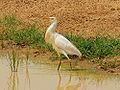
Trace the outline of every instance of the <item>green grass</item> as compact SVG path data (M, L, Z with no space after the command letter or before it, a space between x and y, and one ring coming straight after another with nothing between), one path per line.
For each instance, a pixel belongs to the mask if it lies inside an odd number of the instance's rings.
M97 57L102 58L106 57L104 56L110 56L108 55L112 56L119 55L120 49L120 40L115 38L109 37L97 36L99 37L93 38L85 38L77 36L71 35L68 36L67 34L67 37L71 42L75 44L75 45L82 53L84 57L92 59L90 58L99 58Z
M11 41L18 45L26 47L28 46L34 48L39 48L53 50L51 45L45 43L44 38L44 32L40 32L43 31L38 29L35 23L31 25L26 25L21 21L17 20L15 16L6 16L6 17L0 20L0 27L2 27L2 29L0 33L0 40L4 41L5 40ZM120 49L120 40L115 38L110 37L106 37L100 36L93 38L84 38L80 36L72 35L65 35L81 52L83 55L83 57L91 59L92 58L103 58L107 56L114 56L119 55ZM2 42L1 47L5 47Z
M44 40L44 32L40 32L40 31L35 25L35 24L30 25L32 26L27 26L23 23L19 21L13 16L6 16L5 18L0 20L0 26L4 28L3 29L0 33L0 40L6 40L15 42L16 45L29 46L33 47L31 48L37 48L35 47L40 48L46 48L51 49L50 45L47 45ZM3 44L2 45L3 47Z

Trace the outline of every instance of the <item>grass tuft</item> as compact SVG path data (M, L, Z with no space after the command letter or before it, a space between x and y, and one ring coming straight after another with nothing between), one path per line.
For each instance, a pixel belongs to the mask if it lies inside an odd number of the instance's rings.
M71 42L75 44L76 47L80 50L84 57L92 59L90 58L99 58L97 57L101 58L105 58L103 57L110 55L112 56L119 55L120 49L120 40L115 38L107 37L97 36L99 37L93 38L85 38L77 36L69 35L67 35L67 37Z
M38 29L35 24L31 25L32 26L27 26L20 21L18 20L13 16L6 16L4 19L0 20L1 22L0 21L0 26L4 28L3 29L0 33L0 40L4 40L13 41L16 45L25 46L29 46L33 48L48 48L50 51L51 49L50 45L46 44L44 40L44 32L39 32L42 31ZM0 45L3 46L3 44Z

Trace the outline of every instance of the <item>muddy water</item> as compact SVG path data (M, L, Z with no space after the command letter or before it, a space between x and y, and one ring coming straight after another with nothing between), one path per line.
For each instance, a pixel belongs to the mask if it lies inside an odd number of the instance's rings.
M120 90L120 76L118 75L112 75L105 73L101 73L97 72L94 70L86 70L82 69L78 71L73 71L63 70L59 72L55 69L51 68L50 65L44 64L39 63L41 62L37 62L30 60L28 62L24 61L21 61L19 67L18 72L11 72L9 64L9 62L6 57L0 57L0 90Z

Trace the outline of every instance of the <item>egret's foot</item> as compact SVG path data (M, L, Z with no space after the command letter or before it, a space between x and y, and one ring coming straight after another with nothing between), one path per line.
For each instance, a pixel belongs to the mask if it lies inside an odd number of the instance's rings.
M72 65L70 60L70 67L72 71Z
M59 70L61 65L61 59L57 68L57 70Z

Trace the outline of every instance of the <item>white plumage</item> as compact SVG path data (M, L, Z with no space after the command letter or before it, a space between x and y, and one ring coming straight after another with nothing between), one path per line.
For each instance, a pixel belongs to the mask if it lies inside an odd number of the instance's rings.
M45 35L45 41L48 43L52 44L53 47L57 52L60 57L60 54L63 54L70 60L68 56L67 55L67 54L72 55L76 55L80 57L81 59L82 54L81 53L70 41L60 34L56 33L55 30L57 26L57 21L55 17L50 17L51 19L51 24L48 28ZM61 59L58 67L58 71L61 64Z
M57 33L55 33L54 35L55 39L54 37L55 41L55 45L58 49L62 50L66 53L70 55L76 55L80 57L81 57L81 54L79 50L67 39L61 35ZM61 53L60 51L59 53Z

